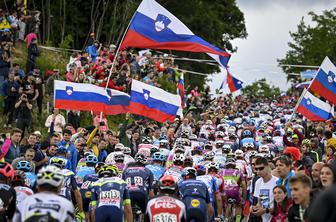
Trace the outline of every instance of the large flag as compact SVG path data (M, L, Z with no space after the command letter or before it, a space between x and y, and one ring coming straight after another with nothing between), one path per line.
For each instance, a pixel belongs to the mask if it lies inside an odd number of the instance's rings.
M182 72L181 75L179 78L179 80L177 86L177 92L179 96L180 94L181 101L181 105L183 109L185 106L185 98L184 100L185 95L184 82L184 75Z
M107 115L113 115L128 112L128 107L130 99L130 96L127 94L116 90L106 89L105 88L90 84L75 83L64 81L60 81L56 80L54 83L54 103L55 108L74 110L95 111L102 112Z
M230 57L230 54L209 43L196 35L176 17L154 0L143 0L139 6L132 20L129 28L121 45L121 48L130 47L160 49L168 49L181 51L200 52L207 53L224 67L226 67Z
M333 104L336 104L336 68L334 64L332 63L328 57L326 57L320 67L318 71L309 88L311 91L318 94L329 101Z
M179 95L175 95L167 92L161 89L144 83L133 79L131 89L131 96L129 106L129 111L134 114L141 115L160 122L170 121L174 121L176 115L181 115L181 100Z
M323 101L316 97L308 91L306 89L303 93L303 96L298 106L296 111L300 113L308 119L312 121L325 121L333 117L334 111L334 107L329 104Z
M243 86L243 82L236 78L230 73L228 69L227 70L227 82L230 92L232 93L242 88Z

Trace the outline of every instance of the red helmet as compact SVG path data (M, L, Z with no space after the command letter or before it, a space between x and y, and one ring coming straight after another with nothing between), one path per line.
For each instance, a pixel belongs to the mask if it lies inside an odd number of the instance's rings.
M10 178L12 180L14 176L14 170L11 164L10 164L6 162L4 163L0 163L0 174L1 174L6 178Z
M168 190L175 191L177 189L177 185L176 181L173 176L167 175L166 175L162 177L159 182L159 186L160 190Z
M26 177L24 172L20 170L15 170L14 172L14 176L12 181L15 182L20 182L24 184L25 183L25 179Z

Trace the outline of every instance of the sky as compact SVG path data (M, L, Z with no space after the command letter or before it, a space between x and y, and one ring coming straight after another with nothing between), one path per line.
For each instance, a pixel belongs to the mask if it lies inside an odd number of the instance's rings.
M305 21L311 24L310 18L308 12L313 11L316 13L321 14L323 10L330 10L336 6L336 0L245 0L237 0L237 5L244 14L246 27L248 34L247 39L239 39L232 41L233 45L238 47L238 51L232 54L229 64L231 72L234 76L238 78L248 85L257 80L265 77L269 84L280 87L280 89L285 90L290 86L286 81L286 75L282 72L281 68L277 66L277 58L284 58L289 48L287 43L292 40L288 31L296 32L298 24L303 16ZM213 90L219 87L223 79L223 73L212 75L212 82L209 84Z

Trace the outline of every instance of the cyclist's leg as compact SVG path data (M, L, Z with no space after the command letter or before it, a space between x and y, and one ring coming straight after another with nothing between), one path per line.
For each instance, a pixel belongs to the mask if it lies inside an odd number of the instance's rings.
M187 221L191 221L192 220L196 222L199 222L208 221L207 203L202 199L194 198L190 197L186 197L183 201L186 205L187 219Z
M140 191L136 191L134 192L130 192L130 197L132 206L138 205L138 206L143 214L147 211L146 210L148 199L148 195L145 193Z

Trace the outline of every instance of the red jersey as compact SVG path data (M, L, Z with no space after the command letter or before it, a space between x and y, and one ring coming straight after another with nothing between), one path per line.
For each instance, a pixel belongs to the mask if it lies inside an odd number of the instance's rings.
M186 213L185 206L183 202L175 198L168 196L160 196L154 198L150 200L149 201L147 205L146 216L146 221L153 222L164 222L168 221L175 222L181 222L186 221Z

